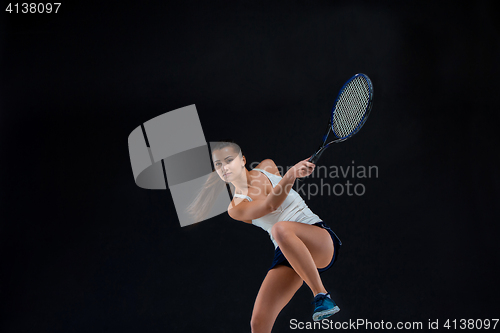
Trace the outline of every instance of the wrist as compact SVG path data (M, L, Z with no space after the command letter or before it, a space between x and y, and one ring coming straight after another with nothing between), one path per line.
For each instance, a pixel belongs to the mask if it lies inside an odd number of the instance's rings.
M297 169L296 171L295 167L291 167L287 172L286 171L285 178L289 179L293 181L295 181L296 178L298 178L297 175Z

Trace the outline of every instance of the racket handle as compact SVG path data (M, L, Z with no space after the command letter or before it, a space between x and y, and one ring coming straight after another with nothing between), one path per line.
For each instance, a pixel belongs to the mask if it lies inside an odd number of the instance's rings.
M323 146L322 148L313 154L309 160L309 162L314 163L312 164L317 164L317 162L325 149L323 149Z
M308 161L314 164L316 164L324 150L325 150L324 147L321 147L318 151L314 153ZM303 178L297 178L298 181L303 181L305 177Z

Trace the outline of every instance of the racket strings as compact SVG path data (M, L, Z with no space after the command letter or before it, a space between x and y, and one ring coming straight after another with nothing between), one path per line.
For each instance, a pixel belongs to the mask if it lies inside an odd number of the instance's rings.
M363 77L357 77L350 82L349 82L342 92L336 104L332 122L335 134L340 138L345 138L349 136L359 129L368 107L370 96L370 89L368 84Z
M336 112L337 114L335 123L337 123L337 128L342 137L349 135L357 127L363 116L368 100L367 86L363 84L365 80L359 79L354 79L344 90L339 101Z

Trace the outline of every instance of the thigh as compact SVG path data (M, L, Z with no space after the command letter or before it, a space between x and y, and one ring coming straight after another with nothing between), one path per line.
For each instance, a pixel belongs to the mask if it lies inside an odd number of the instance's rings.
M252 319L253 325L264 326L270 331L278 314L291 299L296 292L302 285L303 281L293 269L289 267L281 265L279 265L274 268L269 270L263 282L256 298L252 315Z
M308 249L315 263L317 268L322 268L328 265L332 260L334 252L334 244L330 233L324 228L299 222L287 221L282 221L278 223L286 223L286 228L290 228L299 239L301 239Z

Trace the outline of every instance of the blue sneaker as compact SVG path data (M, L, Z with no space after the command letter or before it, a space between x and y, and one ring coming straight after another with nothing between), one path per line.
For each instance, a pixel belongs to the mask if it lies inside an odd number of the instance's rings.
M317 295L314 299L312 303L315 307L313 315L313 321L320 321L340 311L340 309L333 300L328 297L329 293L326 295Z

